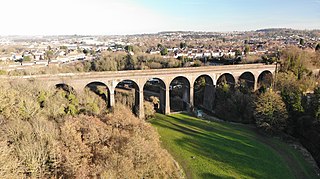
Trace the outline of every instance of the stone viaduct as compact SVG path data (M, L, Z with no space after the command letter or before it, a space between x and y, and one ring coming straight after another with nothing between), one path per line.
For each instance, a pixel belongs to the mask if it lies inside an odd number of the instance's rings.
M183 97L183 100L191 106L194 106L194 84L197 79L202 76L209 78L213 86L217 85L222 76L227 76L234 84L237 83L242 76L247 76L247 80L252 84L253 91L257 89L262 75L266 73L274 74L276 65L250 64L245 65L234 65L216 66L196 67L182 68L160 69L144 70L122 71L97 72L81 73L70 73L50 75L37 75L14 77L6 77L13 81L15 78L32 79L36 79L41 81L50 87L53 87L59 84L66 84L73 88L76 92L84 90L87 85L94 82L104 83L107 86L109 106L114 106L115 102L115 89L120 82L124 80L129 80L135 83L136 89L135 88L136 96L136 105L139 111L138 116L142 118L144 115L144 94L143 89L148 80L153 79L158 79L164 86L160 93L161 98L160 101L160 107L162 112L166 114L170 114L170 85L173 80L177 78L183 78L188 85L184 90L187 95Z

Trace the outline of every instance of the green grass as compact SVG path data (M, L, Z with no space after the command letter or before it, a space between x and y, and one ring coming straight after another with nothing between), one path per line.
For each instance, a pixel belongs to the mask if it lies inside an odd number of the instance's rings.
M315 173L312 168L303 158L301 154L286 144L276 139L271 138L267 138L257 134L252 128L242 125L237 125L221 122L209 122L201 120L182 114L175 114L168 116L157 114L155 119L151 120L152 125L156 127L161 137L162 145L172 154L175 159L183 168L188 178L282 178L295 178L299 177L316 178ZM272 146L267 145L266 143L272 143Z

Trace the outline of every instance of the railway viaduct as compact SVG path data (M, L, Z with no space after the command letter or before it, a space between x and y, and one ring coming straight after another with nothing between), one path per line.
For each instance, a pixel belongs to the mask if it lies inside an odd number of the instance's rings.
M276 65L250 64L244 65L236 65L214 66L180 68L144 70L122 71L95 72L83 73L69 73L50 75L36 75L13 77L5 77L13 80L17 78L29 79L35 79L39 80L49 87L55 87L56 85L63 84L70 86L77 92L84 90L87 85L94 82L97 82L106 86L108 103L111 107L115 105L115 89L119 83L125 80L130 80L134 84L136 101L135 104L138 109L138 116L143 118L144 114L144 85L151 79L156 79L161 82L163 87L160 91L160 108L163 113L168 114L170 113L170 90L174 87L171 83L176 79L183 79L185 85L184 89L183 101L192 106L194 105L194 86L197 79L202 76L207 78L212 87L218 85L222 78L231 84L235 84L244 79L247 84L251 86L252 90L257 90L260 82L265 74L269 74L274 75L276 69Z

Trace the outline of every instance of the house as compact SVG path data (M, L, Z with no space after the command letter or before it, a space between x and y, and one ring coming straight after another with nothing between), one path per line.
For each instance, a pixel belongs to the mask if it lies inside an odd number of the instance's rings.
M34 57L34 58L36 61L43 60L45 55L45 52L43 51L39 52L35 52L33 53Z
M66 46L68 50L70 50L74 51L78 49L78 45L76 44L68 44L64 45Z
M205 55L203 53L195 53L194 58L201 58Z

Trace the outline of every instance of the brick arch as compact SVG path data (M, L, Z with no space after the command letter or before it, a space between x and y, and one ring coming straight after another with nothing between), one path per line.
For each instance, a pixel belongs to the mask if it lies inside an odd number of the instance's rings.
M167 87L165 81L160 78L159 78L153 77L155 78L148 78L148 80L145 80L145 82L142 89L143 90L144 100L148 100L146 99L150 96L154 96L158 98L159 99L159 103L158 107L156 104L155 109L159 112L165 114L166 102L166 91Z
M141 96L143 96L144 95L140 93L140 88L136 80L124 79L126 80L119 80L116 84L114 88L115 100L116 102L125 103L127 103L123 105L127 105L132 107L132 112L138 116L142 113L143 113L141 106L142 104L143 106L143 100L141 100ZM130 94L131 94L134 96L134 100L130 103L131 102L126 100L130 98ZM121 94L129 94L128 96ZM134 89L134 92L131 90ZM117 93L118 91L119 95Z
M272 86L273 81L273 77L274 77L271 71L267 70L265 70L261 72L258 76L257 81L257 86L259 90L261 87L265 87L267 88Z
M147 82L151 79L158 79L163 82L166 87L167 85L168 78L159 77L155 76L149 76L147 77L146 77L140 81L140 85L139 85L141 88L142 90L143 88Z
M57 89L61 89L69 93L76 94L76 90L70 85L66 83L62 83L64 82L55 84L55 88Z
M239 83L239 86L244 85L251 90L254 90L256 81L255 78L256 78L254 74L255 73L253 73L249 71L246 71L244 72L240 75L238 79Z
M212 109L212 102L214 98L215 92L215 88L214 81L211 76L206 74L201 74L203 75L199 75L195 78L193 86L194 86L193 97L194 107L197 108L204 108L210 110ZM201 78L205 79L204 80L203 82Z
M138 81L136 79L124 78L126 79L122 79L116 80L116 84L115 82L114 87L115 89L121 82L126 81L130 81L134 82L134 83L138 88L139 91L141 88L141 86L140 86Z
M202 74L195 76L194 80L192 81L193 85L200 77L207 77L209 78L206 78L210 80L210 84L212 85L216 85L215 84L214 80L210 74Z
M183 76L177 76L171 80L169 88L170 102L170 107L171 111L175 112L178 111L184 111L189 110L189 109L192 104L190 104L190 98L191 100L190 93L190 88L191 86L190 81L187 77Z
M230 86L235 87L236 83L236 79L233 74L229 72L226 72L218 76L216 83L216 86L218 86L222 84L224 82L225 82L230 85Z
M111 105L110 96L110 89L107 84L103 83L105 82L97 81L91 81L93 82L89 82L85 87L86 90L87 88L101 97L106 101L108 107L110 108L111 107L110 103ZM106 88L101 90L105 90L106 94L99 94L99 88L98 90L97 86L106 86L104 87Z

